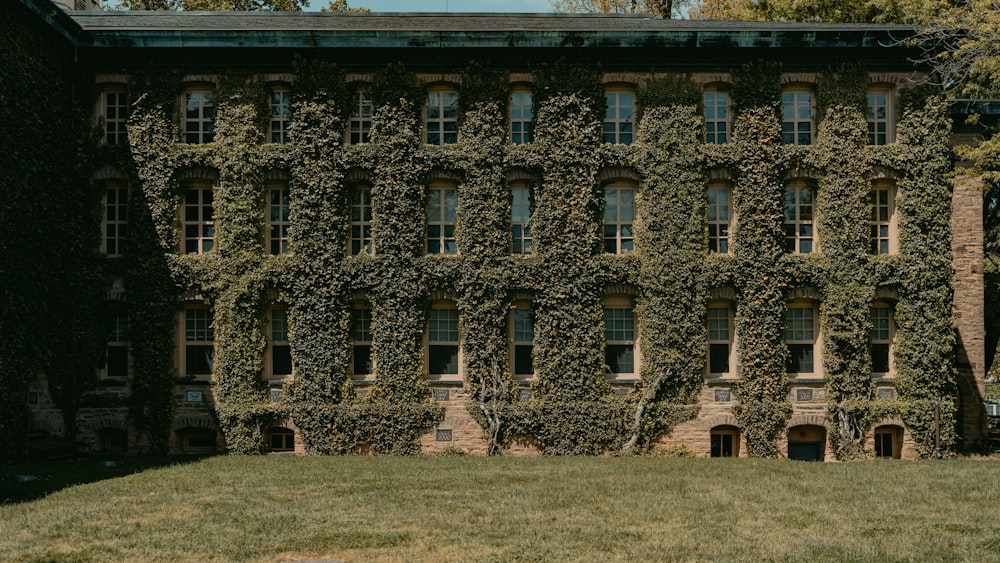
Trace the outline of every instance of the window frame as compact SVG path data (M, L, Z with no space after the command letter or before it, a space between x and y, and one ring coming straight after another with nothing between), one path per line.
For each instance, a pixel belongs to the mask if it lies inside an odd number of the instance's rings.
M634 87L628 86L609 86L604 89L606 105L606 110L602 125L602 138L605 143L629 145L633 143L636 132L636 91ZM629 98L623 102L624 97Z
M128 144L127 125L130 109L128 92L126 85L112 85L104 88L101 94L99 113L103 121L103 143L107 145L121 145Z
M205 304L185 304L180 314L180 329L178 333L179 342L178 375L182 377L191 378L198 381L209 381L213 379L215 355L214 326L214 313L212 308ZM188 359L189 347L209 348L205 361L209 369L208 373L191 373ZM191 335L198 336L207 336L210 338L195 338ZM198 324L201 320L205 323L202 328Z
M348 129L347 144L354 145L365 144L371 142L370 135L374 110L373 103L368 86L357 86L352 93L351 112L348 121Z
M131 350L129 336L129 321L127 309L115 307L109 313L110 327L105 342L105 351L104 364L98 371L99 378L104 380L119 381L127 380L131 373ZM112 357L124 353L124 373L112 373ZM114 354L111 350L117 350Z
M291 240L290 233L290 188L286 182L272 182L267 185L266 193L267 223L267 253L275 256L289 253Z
M265 355L265 380L279 380L290 379L294 377L294 364L291 357L291 350L288 338L288 310L286 306L279 304L274 304L268 308L265 326L265 337L267 344ZM287 373L279 373L275 365L279 361L280 355L287 354L289 368Z
M458 208L458 187L452 183L442 182L436 182L429 185L427 189L427 198L425 208L425 251L426 255L455 255L459 254L457 240ZM449 209L448 202L448 194L452 194L453 208ZM435 207L438 211L436 217L431 215ZM437 234L431 234L436 228ZM435 198L441 203L436 204ZM436 246L437 250L432 250Z
M272 87L269 93L268 102L270 113L268 138L270 143L275 144L284 144L289 142L288 133L288 127L291 122L291 93L289 87L282 85L277 85Z
M605 297L602 301L603 312L604 360L605 377L610 380L631 380L639 377L641 365L641 355L639 349L640 326L635 311L634 301L631 295L612 295ZM615 371L613 367L619 367L619 360L609 361L613 346L632 353L632 371ZM623 321L620 328L614 325L618 320ZM619 311L623 313L620 318L617 314Z
M516 86L510 91L509 102L508 120L511 144L517 145L532 143L533 99L533 92L528 86Z
M896 190L895 183L886 181L875 181L872 186L869 193L869 203L871 207L869 241L868 253L874 255L889 255L898 253Z
M277 453L290 453L295 451L295 431L286 427L274 427L268 429L265 433L265 444L268 452ZM276 437L280 442L280 447L274 447ZM289 437L291 442L289 445Z
M605 253L618 255L629 254L635 252L635 236L634 227L637 217L636 197L638 193L638 188L635 184L621 182L609 184L604 189L604 202L602 230L602 237ZM631 204L623 203L622 196L626 193L630 193ZM608 201L611 193L615 194L614 201ZM609 209L614 209L614 216L609 217ZM632 216L627 220L623 218L626 213ZM631 211L623 214L623 210Z
M510 230L512 238L512 254L526 256L533 254L532 244L533 240L530 228L530 221L534 205L534 192L526 183L517 182L510 185L511 202L511 225Z
M894 307L889 302L878 300L872 303L870 310L870 325L869 338L873 377L882 378L893 378L895 374L894 346L896 330L894 316ZM885 363L887 370L883 371L876 370L876 346L885 346Z
M461 315L456 303L449 299L433 301L427 313L427 320L424 331L424 366L426 375L430 381L462 381L465 373L461 329ZM456 372L432 372L432 357L435 347L446 348L455 348L454 355L456 366ZM448 324L443 331L434 328L433 324L440 321L445 320ZM447 319L441 319L442 311L447 311ZM442 331L448 338L440 339ZM450 326L453 320L455 326ZM454 335L454 339L449 338Z
M785 368L789 377L822 376L822 368L821 331L818 305L812 300L794 300L786 304L786 310L784 316L784 333L783 340L788 350L788 356ZM812 371L807 371L802 369L796 370L792 369L798 361L794 357L795 347L800 347L810 346L812 358ZM801 332L802 338L797 338L795 320L803 321ZM798 311L809 311L809 316L801 315L796 317ZM809 329L805 327L805 320L809 320ZM807 329L812 337L805 337Z
M817 199L817 195L815 187L804 182L797 181L786 184L784 192L783 213L783 220L782 227L784 232L785 252L791 254L810 254L818 252L818 239L816 231L815 211ZM808 219L804 219L805 214L802 209L807 206L809 207ZM808 202L804 201L802 197L803 192L809 194ZM809 231L808 236L802 232L806 227ZM803 250L805 244L808 244L808 250ZM794 194L790 201L789 194Z
M530 301L519 300L512 303L508 321L508 336L510 344L509 354L510 362L510 371L512 379L523 381L533 379L538 374L534 362L534 342L535 338L534 321L534 310ZM531 360L531 371L527 372L518 369L519 352L526 351ZM530 329L530 340L525 338Z
M895 142L894 112L894 96L893 89L886 85L872 85L866 91L866 120L868 127L868 144L874 146L891 144ZM878 104L878 96L884 96L884 103ZM883 131L877 130L881 123ZM882 115L878 115L878 109L882 110ZM879 138L881 135L881 143Z
M459 139L458 123L459 93L457 89L446 86L436 86L428 90L423 113L424 143L436 146L442 146L458 143ZM431 132L433 124L435 131ZM436 115L432 115L432 110Z
M731 133L731 97L728 89L721 85L711 85L705 87L702 94L704 110L705 136L704 140L706 144L723 144L729 142ZM719 124L723 125L720 133ZM722 115L720 119L720 109Z
M805 146L812 145L815 141L816 126L815 121L815 96L813 88L805 85L794 85L783 88L781 96L781 126L782 144ZM807 130L803 131L802 125L808 125ZM803 116L802 113L807 113L808 117ZM802 135L807 135L804 140Z
M103 199L102 234L101 252L109 257L119 257L124 255L124 247L128 234L128 206L129 192L128 185L121 181L110 181L105 183L105 195Z
M709 457L714 458L726 458L731 457L735 458L739 457L740 451L741 432L739 428L731 425L720 425L710 429L710 442ZM725 449L725 439L727 436L730 441L728 455ZM717 449L716 437L719 437Z
M707 376L714 378L720 378L735 377L737 373L736 366L737 354L734 307L732 302L728 300L711 300L709 304L706 319L706 323L708 331L708 346L705 371ZM712 347L726 345L727 371L717 371L712 369ZM725 334L720 333L722 329L717 327L713 328L713 321L725 319ZM724 317L719 316L719 311L725 311Z
M350 314L351 346L351 359L350 370L352 379L356 381L372 380L376 378L376 367L372 344L373 340L371 331L372 319L372 309L370 303L365 300L359 300L352 303ZM358 352L366 352L368 369L364 373L358 370L360 357Z
M897 425L887 424L876 426L873 432L873 445L872 452L876 458L885 459L901 459L903 436L903 429ZM888 436L890 440L890 450L889 455L885 455L885 442L880 443L880 436Z
M206 144L214 142L215 120L217 113L215 88L210 86L191 86L184 91L181 105L182 109L181 132L182 139L185 144ZM192 101L197 103L192 109Z
M375 251L374 242L372 235L373 213L372 202L372 186L365 184L354 184L349 191L349 203L350 215L349 220L348 255L353 256L358 256L363 254L374 255Z
M203 255L214 251L215 233L214 208L214 185L204 182L187 183L182 189L181 200L181 253ZM189 197L193 194L198 194L196 203L189 203ZM197 218L189 219L189 210L193 210ZM196 250L190 251L190 243L194 243ZM192 226L197 234L189 236Z
M729 184L719 183L711 183L707 189L708 207L707 211L709 251L720 254L731 254L731 233L734 220L732 197L732 188ZM720 203L717 196L713 201L713 192L725 195L725 203ZM725 218L721 219L718 215L725 213Z

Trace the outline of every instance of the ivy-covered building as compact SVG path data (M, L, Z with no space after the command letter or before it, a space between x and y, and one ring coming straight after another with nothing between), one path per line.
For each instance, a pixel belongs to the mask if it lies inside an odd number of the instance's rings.
M928 456L981 446L985 432L981 195L973 178L953 174L951 108L927 87L901 26L655 20L631 16L395 14L63 12L46 0L2 0L0 94L4 111L0 288L0 438L9 457L61 437L83 451L382 453L438 452L592 454L686 449L703 456L783 456L802 459Z

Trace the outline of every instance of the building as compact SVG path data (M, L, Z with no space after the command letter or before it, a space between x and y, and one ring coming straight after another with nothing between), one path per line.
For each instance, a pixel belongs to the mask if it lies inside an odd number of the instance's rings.
M684 449L703 456L784 456L800 459L928 456L981 446L985 435L981 196L974 179L952 173L950 107L929 94L901 26L675 21L628 16L63 12L46 0L2 0L12 18L4 27L5 162L3 349L4 445L12 452L41 437L63 436L87 451L402 453L445 451L572 454Z

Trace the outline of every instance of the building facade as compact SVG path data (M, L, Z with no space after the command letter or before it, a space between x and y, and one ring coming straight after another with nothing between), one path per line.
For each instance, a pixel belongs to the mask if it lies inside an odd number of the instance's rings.
M863 25L669 21L632 17L524 15L235 14L62 12L43 0L8 0L22 35L36 32L55 47L21 54L22 84L54 79L74 108L58 115L37 111L46 125L15 144L37 146L31 136L48 132L45 174L68 227L46 239L62 251L26 272L14 266L33 259L14 237L53 227L28 195L27 163L14 161L5 187L27 212L9 217L4 243L12 255L3 330L64 323L41 346L6 336L8 353L26 360L5 365L8 441L62 435L88 451L403 453L451 451L567 454L689 450L700 456L783 456L795 459L912 458L980 446L985 433L981 193L973 177L953 176L950 108L924 86L910 48L895 41L907 28ZM30 304L48 294L70 295L58 318L37 319Z

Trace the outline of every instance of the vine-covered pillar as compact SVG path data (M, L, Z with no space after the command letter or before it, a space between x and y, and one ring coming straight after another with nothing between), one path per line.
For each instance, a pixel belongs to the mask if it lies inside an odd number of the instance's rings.
M547 452L564 453L596 452L607 445L608 436L599 435L600 429L607 427L609 413L600 406L611 390L605 379L601 352L604 348L602 297L603 290L598 257L601 248L600 221L603 204L597 176L601 129L591 99L572 94L555 96L543 102L536 118L535 147L543 164L543 176L535 194L534 239L542 262L535 299L535 355L537 378L534 384L537 412L535 435Z
M257 115L254 106L243 97L234 95L220 103L216 126L215 166L220 174L214 202L214 216L216 227L215 251L218 262L217 294L214 304L215 349L216 353L214 367L216 412L230 452L241 454L262 453L264 446L262 431L274 414L262 377L263 357L266 344L263 332L260 273L262 253L261 221L263 202L263 177L256 151L262 140L256 125Z
M349 362L349 312L342 303L340 271L347 244L347 214L345 210L341 156L342 121L338 117L338 102L320 93L294 101L293 121L289 127L293 153L292 178L289 187L290 196L291 250L295 260L295 272L290 285L293 302L289 309L289 342L295 370L295 380L284 387L283 399L295 423L299 427L307 453L334 454L345 424L339 408L342 401L353 396L347 367Z
M738 348L742 371L735 387L734 413L744 431L749 455L755 457L775 457L778 453L776 441L785 427L791 408L788 398L789 384L786 372L787 349L784 343L785 276L781 266L784 238L782 227L784 190L781 178L782 163L778 119L773 106L759 105L742 110L736 121L734 137L736 178L733 199L737 220L732 247L738 271L737 291L738 295L736 326L739 337Z
M832 447L839 460L863 458L865 437L873 420L872 402L874 387L871 376L871 357L869 347L870 309L875 290L868 265L867 251L869 232L871 172L866 150L867 124L859 107L836 105L827 109L819 128L818 143L810 154L809 163L820 173L817 199L818 231L822 233L822 253L826 265L823 275L823 299L820 305L820 322L824 336L823 355L828 404L828 425Z
M708 300L708 289L703 270L706 243L707 199L705 189L707 180L701 147L702 117L691 106L647 107L640 122L637 165L644 182L637 199L639 211L636 229L636 246L641 254L640 270L641 298L637 306L643 359L641 374L647 399L636 445L641 450L659 435L669 432L672 425L697 413L696 398L704 382L703 375L708 342L706 319Z
M465 172L458 202L459 233L457 237L463 263L457 289L463 332L462 338L467 378L471 396L469 411L484 428L488 454L498 454L510 435L509 407L514 397L508 359L507 317L510 305L507 293L511 233L508 222L511 212L511 197L505 179L504 157L507 140L506 120L499 104L495 101L476 104L466 115L459 134L467 150L462 154L462 166Z
M923 457L936 455L937 446L943 454L952 450L956 441L955 367L954 362L955 335L952 324L953 301L951 264L952 260L950 225L951 185L947 178L951 167L950 122L947 103L939 99L931 99L924 107L906 113L898 126L898 141L910 151L898 185L899 237L900 253L905 257L898 303L895 310L897 391L903 404L903 418L914 439L917 451Z
M129 334L133 371L130 401L130 414L138 432L146 436L152 451L162 454L167 452L174 407L172 388L174 384L173 339L177 289L172 279L166 256L176 249L173 215L176 208L176 189L172 182L173 127L160 106L141 104L132 113L128 126L129 141L136 170L137 184L129 200L129 233L128 246L124 255L129 308Z

